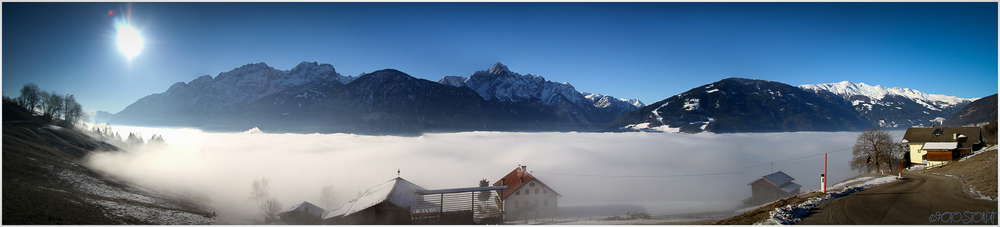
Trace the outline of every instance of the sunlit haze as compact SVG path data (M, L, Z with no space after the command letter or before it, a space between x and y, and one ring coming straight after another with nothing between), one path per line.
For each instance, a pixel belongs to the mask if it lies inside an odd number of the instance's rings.
M332 184L336 191L337 207L371 187L395 178L399 169L401 177L428 189L475 187L480 179L497 180L521 164L563 196L559 207L605 204L641 205L654 215L735 209L750 193L748 183L774 170L787 172L807 191L819 188L819 176L823 171L823 153L829 152L829 176L832 183L857 174L849 169L850 148L857 136L855 132L817 132L738 134L588 133L524 133L478 132L431 134L416 137L368 136L332 134L207 133L190 129L168 129L114 126L119 133L140 132L147 139L154 134L162 135L169 145L166 149L140 150L124 153L97 153L90 156L88 163L96 168L147 185L202 198L228 218L250 216L257 212L247 198L253 178L266 177L271 178L273 194L288 207L306 200L318 205L320 188ZM902 132L893 132L899 138Z

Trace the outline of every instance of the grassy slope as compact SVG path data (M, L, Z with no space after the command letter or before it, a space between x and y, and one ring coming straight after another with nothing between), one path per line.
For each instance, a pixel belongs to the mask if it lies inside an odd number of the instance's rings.
M922 171L924 173L948 174L958 177L965 185L974 189L986 196L997 198L998 193L997 188L998 183L997 160L998 154L996 149L991 151L984 152L960 162L954 162L947 165Z
M157 224L127 216L115 215L104 206L96 205L87 201L110 201L118 203L125 203L129 201L98 196L84 192L60 176L68 171L97 179L103 184L113 188L125 191L136 191L131 186L119 181L110 179L89 169L79 163L82 157L95 150L114 151L118 148L96 140L75 130L57 127L38 117L33 117L24 110L5 99L3 105L3 160L3 201L2 224L30 224L34 225L45 224ZM205 212L192 209L183 211L208 216ZM156 207L156 204L139 204L146 207Z

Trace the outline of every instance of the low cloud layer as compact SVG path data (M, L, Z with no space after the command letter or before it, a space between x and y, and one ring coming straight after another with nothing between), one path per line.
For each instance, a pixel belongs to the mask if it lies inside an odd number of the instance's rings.
M560 194L560 206L604 204L637 204L645 206L653 215L731 209L750 194L749 182L771 172L771 168L788 174L807 191L819 188L819 177L823 170L823 154L784 162L777 161L841 150L829 155L829 175L832 183L857 174L849 169L848 162L858 132L819 132L731 134L595 133L533 133L479 132L428 134L418 137L372 136L329 134L209 133L188 129L167 129L115 126L120 133L141 132L147 138L153 134L161 134L170 146L115 153L95 153L88 158L88 163L96 168L149 187L196 196L219 212L220 216L252 216L258 212L248 199L251 182L258 177L270 177L272 194L287 207L306 201L319 205L320 190L327 185L333 185L338 207L368 188L394 178L399 170L400 176L427 189L435 189L477 186L480 179L495 181L521 164Z

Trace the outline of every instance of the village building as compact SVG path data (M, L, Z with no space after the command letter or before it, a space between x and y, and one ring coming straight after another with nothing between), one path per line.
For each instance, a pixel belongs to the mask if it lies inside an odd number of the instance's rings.
M324 223L357 225L358 224L395 225L406 224L410 224L410 209L417 197L416 191L425 189L404 179L398 177L391 180L373 187L364 192L361 197L350 203L343 208L336 210L327 214L328 218L324 219Z
M519 166L500 180L495 182L493 186L508 186L508 189L500 190L500 200L502 203L505 220L522 220L534 218L553 216L558 214L558 199L561 195L527 171L525 166Z
M962 156L969 154L984 147L985 145L982 129L978 127L932 127L930 128L908 128L901 142L908 145L908 159L912 165L920 165L929 166L942 165Z
M323 224L334 225L347 224L343 217L344 215L356 201L357 200L353 199L339 208L325 213L323 217Z
M391 225L414 224L498 224L503 222L500 212L500 206L495 203L493 198L497 197L492 191L507 189L509 187L479 187L427 190L402 178L397 178L370 188L360 197L344 205L340 208L326 213L323 217L323 224L338 224L357 225L362 224Z
M752 192L752 197L743 202L749 205L754 206L795 195L800 194L801 185L791 182L796 179L780 171L761 177L747 184L751 186Z
M308 202L305 201L279 214L279 219L283 224L300 225L313 225L322 224L322 216L325 210Z

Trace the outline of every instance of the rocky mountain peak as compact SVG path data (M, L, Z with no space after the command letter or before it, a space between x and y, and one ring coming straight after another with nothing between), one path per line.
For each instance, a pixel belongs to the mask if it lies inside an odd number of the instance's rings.
M488 73L493 74L501 74L510 73L508 67L500 62L496 62L488 71Z

